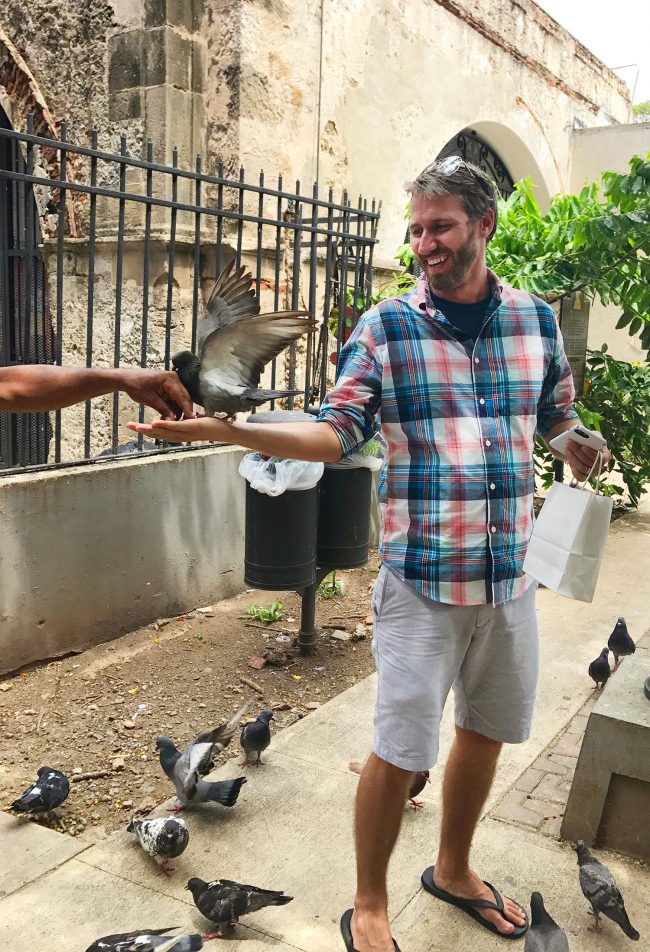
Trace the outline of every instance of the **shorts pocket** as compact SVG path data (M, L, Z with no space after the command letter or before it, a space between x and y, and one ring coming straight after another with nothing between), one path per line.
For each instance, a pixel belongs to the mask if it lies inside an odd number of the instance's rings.
M382 608L384 602L389 572L385 565L382 563L374 586L371 601L371 608L375 618L379 618Z

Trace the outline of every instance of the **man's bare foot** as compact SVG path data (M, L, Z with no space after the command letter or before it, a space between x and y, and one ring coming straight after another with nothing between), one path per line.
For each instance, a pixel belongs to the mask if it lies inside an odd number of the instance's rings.
M436 864L434 880L437 887L461 898L472 899L484 899L494 902L495 898L493 892L485 884L476 873L468 869L465 875L455 877L447 876ZM526 920L522 909L518 903L509 898L503 896L504 910L503 914L496 910L479 908L475 910L485 919L495 925L499 932L505 935L512 933L515 926L523 926Z
M356 907L352 918L351 927L354 948L355 952L394 952L394 943L386 909L358 909Z

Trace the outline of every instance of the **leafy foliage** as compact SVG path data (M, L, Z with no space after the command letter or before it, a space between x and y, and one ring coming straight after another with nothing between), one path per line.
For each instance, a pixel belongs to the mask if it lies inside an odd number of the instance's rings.
M281 620L283 616L282 602L276 601L268 608L254 604L249 605L247 609L247 615L250 617L267 624L276 621Z
M552 303L580 289L589 297L599 296L604 305L613 304L623 309L617 327L627 327L631 336L640 334L643 347L650 348L650 159L636 156L631 159L629 173L605 172L600 183L587 184L578 195L559 194L554 197L546 214L542 214L534 195L532 183L527 179L517 183L513 194L500 205L500 220L498 230L488 248L488 263L501 278L515 287L535 293Z
M327 600L337 596L345 596L346 593L344 585L336 579L336 570L334 570L330 576L322 582L318 589L317 593L320 598Z

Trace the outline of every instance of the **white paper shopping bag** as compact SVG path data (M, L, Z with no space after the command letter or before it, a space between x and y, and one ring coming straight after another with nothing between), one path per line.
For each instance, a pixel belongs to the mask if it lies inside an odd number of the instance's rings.
M552 486L534 526L523 567L524 571L551 590L561 595L583 601L592 602L610 524L613 500L600 494L585 487L586 482L580 486L571 486L556 482Z

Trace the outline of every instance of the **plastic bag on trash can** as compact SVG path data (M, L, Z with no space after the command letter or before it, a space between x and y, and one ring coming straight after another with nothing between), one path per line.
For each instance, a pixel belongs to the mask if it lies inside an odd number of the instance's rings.
M386 454L387 448L383 438L378 432L355 452L347 456L334 466L344 468L366 467L372 471L377 471L381 469Z
M323 474L324 466L323 462L309 462L305 461L281 459L274 457L266 458L257 453L245 455L240 463L239 472L248 481L252 488L261 493L274 497L282 494L288 490L307 490L316 486Z

